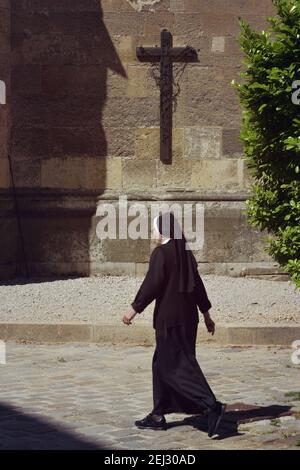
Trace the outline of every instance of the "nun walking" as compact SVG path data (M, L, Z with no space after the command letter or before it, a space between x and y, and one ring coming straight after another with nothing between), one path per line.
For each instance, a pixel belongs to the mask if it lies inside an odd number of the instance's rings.
M166 422L165 415L171 413L199 414L204 412L208 420L208 434L210 438L217 433L225 410L225 405L217 400L206 379L196 359L196 341L199 318L198 308L203 315L207 331L213 335L215 331L215 325L209 314L211 306L203 283L197 268L197 263L193 254L186 246L186 239L172 212L168 212L154 218L154 227L159 237L159 244L153 251L150 258L149 269L135 298L131 305L132 309L123 316L123 323L130 325L134 317L139 314L154 300L156 300L153 318L153 327L155 331L156 346L152 362L153 402L153 409L146 417L134 423L139 429L166 429Z

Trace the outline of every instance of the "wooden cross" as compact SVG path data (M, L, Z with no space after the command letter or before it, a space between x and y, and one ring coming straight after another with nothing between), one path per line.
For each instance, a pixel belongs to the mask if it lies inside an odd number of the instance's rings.
M136 51L137 57L140 61L149 62L160 62L160 158L163 163L168 164L172 163L172 115L173 81L173 62L194 62L198 60L197 53L194 48L189 46L181 47L173 47L173 41L172 34L164 28L161 33L161 47L137 47Z

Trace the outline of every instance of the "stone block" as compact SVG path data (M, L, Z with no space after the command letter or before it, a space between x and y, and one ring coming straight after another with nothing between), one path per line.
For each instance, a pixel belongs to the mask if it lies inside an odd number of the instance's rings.
M8 147L9 129L6 127L2 127L4 126L0 127L0 159L2 158L6 158L7 156L8 151Z
M268 238L269 239L273 237L265 231L261 232L261 231L256 229L252 229L251 232L251 258L250 256L251 261L257 263L268 261L272 264L273 260L266 250Z
M122 187L122 159L117 157L113 157L115 158L111 158L103 159L101 160L106 169L106 175L105 188L110 189L121 189ZM98 186L97 184L96 189Z
M138 12L146 11L155 12L165 11L164 10L168 11L170 7L170 0L126 0L130 7Z
M238 37L234 36L235 37L228 37L227 35L225 42L225 50L223 55L220 60L222 60L224 65L226 64L227 66L227 61L230 60L238 65L242 63L243 53L240 47L240 45L238 41Z
M0 127L8 127L9 123L9 109L7 105L1 105L0 108Z
M251 186L254 182L254 178L252 175L251 171L248 167L246 161L243 161L243 186L246 188L251 188Z
M92 325L76 324L37 324L29 323L11 324L13 323L7 325L5 335L6 341L31 341L56 343L57 342L88 342L92 341Z
M191 179L192 171L192 166L191 162L183 159L179 159L173 161L171 165L166 165L160 161L158 161L157 183L158 187L165 188L169 190L181 189L189 188Z
M118 34L122 36L136 35L143 33L144 27L144 23L142 15L138 14L132 9L132 11L124 12L108 12L104 18L105 25L110 36L111 35Z
M159 187L176 190L177 188L181 190L185 188L189 188L190 186L192 170L192 162L184 158L184 129L178 128L173 129L172 157L172 165L166 165L159 160L158 161L157 183Z
M239 30L238 15L226 12L222 10L220 11L210 11L206 13L201 12L187 13L179 13L175 16L173 31L174 29L174 34L187 34L193 36L205 35L214 36L225 36L238 34Z
M11 180L10 171L9 162L8 158L0 158L0 188L7 188L11 187Z
M116 48L118 54L121 61L128 62L132 62L136 61L136 51L135 47L136 47L134 39L135 39L133 36L129 35L128 36L122 35L123 36L117 35L114 39L114 41Z
M19 34L12 34L12 59L13 63L18 63L22 62L27 63L49 65L73 65L100 66L103 73L109 68L124 74L121 64L112 41L105 28L101 28L97 34L80 34L72 35L67 32L58 34L49 34L26 36Z
M82 188L84 183L84 173L82 166L82 162L77 158L69 159L71 158L48 158L50 159L43 160L41 166L41 186L47 188Z
M135 276L135 262L103 262L91 261L89 265L89 271L90 275L97 274L95 275L116 276Z
M104 104L103 96L99 95L89 95L69 96L65 95L58 98L41 99L41 105L44 112L44 116L43 123L51 127L69 127L100 128L101 122L101 114ZM35 118L43 111L36 108L37 104L35 99L34 102L31 106L35 114ZM26 119L30 119L25 109L23 115Z
M224 128L222 134L222 152L224 156L227 155L231 157L238 156L242 154L243 152L243 144L241 140L240 139L240 129L238 129Z
M88 267L89 261L89 245L90 215L86 214L78 215L65 212L63 216L48 213L48 217L45 217L45 213L39 216L36 213L32 216L23 217L23 230L27 256L35 273L43 274L47 273L64 272L75 272L81 266Z
M48 120L48 114L49 110L47 100L39 95L29 95L25 96L13 94L11 102L11 111L14 118L14 125L18 125L20 127L26 127L37 126L42 123L46 124Z
M185 154L189 159L198 160L209 158L221 158L222 129L218 127L187 127L184 132L185 140Z
M27 159L42 158L50 156L51 152L51 138L49 129L35 127L31 127L23 128L13 127L11 131L11 145L14 161L17 160Z
M9 53L10 49L10 38L9 34L1 32L0 33L0 52L2 59L0 63L3 63L9 60L10 59L6 56L5 55ZM1 74L2 76L2 71ZM1 13L1 9L0 11Z
M170 0L170 11L171 11L175 13L181 12L180 13L184 12L185 5L184 4L184 0Z
M241 123L241 109L235 97L225 96L216 90L202 90L197 96L196 94L187 98L185 103L184 120L186 126L227 126L234 125L239 126Z
M79 12L92 11L99 14L101 10L99 0L76 0L76 2L73 0L63 0L65 1L57 0L38 0L40 1L32 0L27 0L20 2L13 2L12 6L14 11L18 11L20 14L34 11L46 13L50 11L61 12L71 12L75 11ZM102 0L101 3L102 3L107 0Z
M213 78L211 74L211 68L207 65L193 64L188 68L187 73L188 86L193 88L193 89L197 87L200 83L204 85Z
M124 97L116 98L113 97L108 100L103 111L102 123L104 127L114 127L121 128L125 122L127 127L153 127L159 125L159 103L151 97L139 98L128 98Z
M149 258L150 250L149 240L132 240L128 238L127 240L122 239L118 239L114 240L107 239L102 241L103 250L103 254L105 262L129 263L142 262L147 262Z
M42 187L54 188L77 189L117 189L121 188L121 169L122 167L121 158L117 157L111 158L88 158L82 159L79 157L69 157L65 158L50 158L42 161L41 166L41 183Z
M0 33L10 33L10 10L7 8L1 8L0 13Z
M185 126L185 97L183 93L180 93L176 98L176 106L173 106L173 115L172 120L173 128L184 128ZM181 87L185 87L184 82L181 82L180 85ZM159 102L158 105L159 107Z
M136 137L135 142L135 156L139 159L144 158L148 160L151 159L158 159L160 152L160 129L157 127L152 128L147 127L141 128L136 129L135 133Z
M122 156L123 157L132 156L134 153L134 128L86 128L82 127L66 128L62 127L47 130L45 129L29 128L21 130L14 130L15 137L14 144L16 151L20 156L24 153L21 147L21 139L24 139L25 151L25 156L32 154L44 156L50 155L60 157L71 156L94 157L103 157L107 156L114 157ZM41 144L39 149L37 139L39 135L45 136L45 140Z
M140 128L136 129L135 154L136 158L140 159L143 158L150 159L154 159L158 160L160 157L160 128L156 127L151 128ZM173 128L172 135L173 138L172 143L172 151L173 159L176 160L183 157L184 149L183 129L177 128Z
M256 263L252 263L248 265L250 266L243 266L242 273L243 276L262 278L271 278L271 275L277 276L284 275L282 268L280 268L279 264L274 262L272 263L263 262L260 262Z
M143 34L147 35L152 34L158 34L164 28L165 28L171 31L175 34L174 27L175 21L176 21L174 13L169 11L164 11L159 13L155 12L149 12L144 15L143 28Z
M151 47L160 46L160 31L155 32L157 33L152 32L148 34L142 34L135 36L132 37L134 50L134 55L136 61L136 47L141 46L148 47L146 46ZM173 35L173 43L175 39Z
M9 0L0 0L0 8L5 8L10 9L10 5L11 1Z
M81 156L82 158L95 156L96 157L103 157L108 155L107 138L104 131L101 127L93 128L94 127L88 128L78 126L79 127L58 127L49 130L49 151L50 155L58 157L71 157L75 156L77 157Z
M1 210L1 216L0 237L1 241L0 260L0 279L1 277L1 265L3 267L15 262L17 258L17 249L18 245L17 241L19 236L17 221L15 215L9 216ZM1 159L0 162L1 165Z
M245 208L244 203L232 202L205 203L205 223L204 227L205 231L204 246L200 252L196 252L197 260L201 262L218 263L248 262L253 249L251 229L248 224L245 217L241 217L241 213Z
M30 15L26 14L28 13L20 14L20 12L15 13L13 10L12 17L12 29L15 34L23 34L27 35L38 34L47 34L50 30L50 22L49 15L45 13L33 11Z
M143 263L136 263L135 268L135 275L138 277L143 277L145 276L147 272L149 267L149 263L145 263L147 262Z
M6 140L1 140L1 135L0 138L0 159L2 159L7 158L8 150L8 144ZM3 128L0 128L0 135L1 133L1 129Z
M239 186L238 165L238 160L232 159L221 159L217 160L211 159L204 159L193 164L193 168L191 182L192 188L199 189L232 189Z
M48 16L49 26L49 30L50 34L59 34L78 35L82 34L89 35L95 35L105 28L103 21L100 15L96 14L94 11L85 11L77 12L79 11L58 12L51 10ZM44 33L43 31L40 32Z
M223 53L225 50L225 37L220 36L216 36L212 38L212 42L211 51L214 53Z
M29 94L36 94L41 93L42 73L41 67L38 65L25 64L27 65L16 65L12 67L11 72L11 85L14 93Z
M149 81L150 83L150 75L149 66L145 65L129 65L127 69L127 77L128 77L126 94L128 97L135 98L144 97L159 93L155 86L151 87Z
M107 82L106 97L107 101L110 101L111 98L119 97L121 98L125 96L127 91L128 85L128 81L127 77L128 76L124 77L112 70L108 70L107 73L107 79L106 84Z
M257 11L255 12L251 11L250 13L246 13L243 15L243 19L250 24L251 28L255 29L260 31L265 30L269 27L269 23L267 21L267 14L266 16L261 14ZM274 14L276 13L273 10Z
M178 128L174 127L172 133L172 149L173 161L175 162L181 160L184 155L184 129L182 128Z
M83 187L89 189L120 189L122 186L122 163L121 158L117 157L107 158L87 158L84 166L84 170Z
M107 128L103 129L106 140L107 146L107 156L115 156L126 157L133 156L135 151L135 129L131 127L127 127L124 125L119 128Z
M41 164L41 186L47 188L60 188L77 189L84 188L86 183L86 170L87 166L86 160L83 161L77 157L70 158L69 156L65 158L51 158L43 160ZM103 174L101 184L105 179L105 174Z
M35 160L17 161L13 160L13 166L14 180L16 187L21 188L35 188L41 186L41 163L39 160Z
M12 58L13 64L19 64L23 62L30 64L62 64L63 60L63 50L65 53L68 46L68 41L64 46L64 50L62 47L62 38L55 35L50 36L48 35L38 35L26 36L20 33L13 33L12 38ZM73 51L76 46L73 40Z
M281 326L274 326L270 327L264 326L248 328L237 327L233 327L228 328L228 344L238 344L273 345L284 345L288 346L298 337L297 334L300 330L298 327L294 328Z
M263 1L259 0L237 1L233 2L232 0L211 0L208 2L205 0L184 0L185 12L190 13L200 12L206 14L212 12L219 12L224 11L228 13L232 13L238 16L255 11L259 11L261 15L266 16L272 15L274 12L274 7L272 4L271 0Z
M157 183L157 161L129 159L125 159L127 160L123 160L123 189L128 190L134 189L149 190L156 187Z
M196 35L184 34L179 32L175 35L173 37L174 46L191 45L197 52L199 62L191 63L187 66L187 73L194 68L208 66L214 64L214 56L211 52L211 37L204 36L200 33Z
M119 343L132 345L133 344L147 346L151 346L155 344L154 330L151 325L142 325L136 324L134 329L130 330L122 327L123 325L112 328L110 324L104 325L94 325L94 342L99 343L117 344ZM134 437L134 441L136 442L136 437Z
M64 65L62 66L54 65L43 66L42 73L42 92L48 95L54 96L65 95L93 95L105 97L106 89L106 71L99 65L87 65L83 67L79 65Z
M237 78L237 71L235 67L224 67L222 66L205 68L201 66L195 65L188 70L188 85L182 91L185 96L185 104L184 117L186 126L220 126L228 128L239 128L241 123L241 109L239 101L235 91L231 85L232 79Z
M132 5L127 1L121 0L102 0L101 4L104 14L117 11L120 12L131 12L132 14L133 9Z

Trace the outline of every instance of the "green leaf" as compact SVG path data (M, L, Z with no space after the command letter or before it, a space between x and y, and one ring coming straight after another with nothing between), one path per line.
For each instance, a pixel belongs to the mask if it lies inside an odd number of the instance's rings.
M275 16L268 18L269 26L267 31L257 32L244 20L240 19L241 31L239 42L244 55L243 70L240 74L240 83L236 82L235 90L239 97L242 108L242 119L241 138L244 144L245 159L254 182L251 188L251 196L247 202L247 217L250 224L270 234L271 240L266 247L271 255L291 277L296 286L300 287L300 140L300 122L299 107L292 104L292 82L300 79L300 0L272 0L275 7Z

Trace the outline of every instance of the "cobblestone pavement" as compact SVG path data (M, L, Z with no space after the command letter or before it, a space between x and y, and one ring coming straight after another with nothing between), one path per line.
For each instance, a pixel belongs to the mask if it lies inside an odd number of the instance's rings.
M203 346L197 349L198 359L217 397L230 405L219 436L212 440L207 437L205 418L179 415L168 415L169 430L164 431L138 430L133 424L135 419L142 418L152 407L151 366L153 348L91 345L45 345L8 343L7 348L7 364L0 367L0 449L100 449L172 449L176 450L215 449L300 449L300 366L293 365L291 359L291 349L271 348L240 348Z

